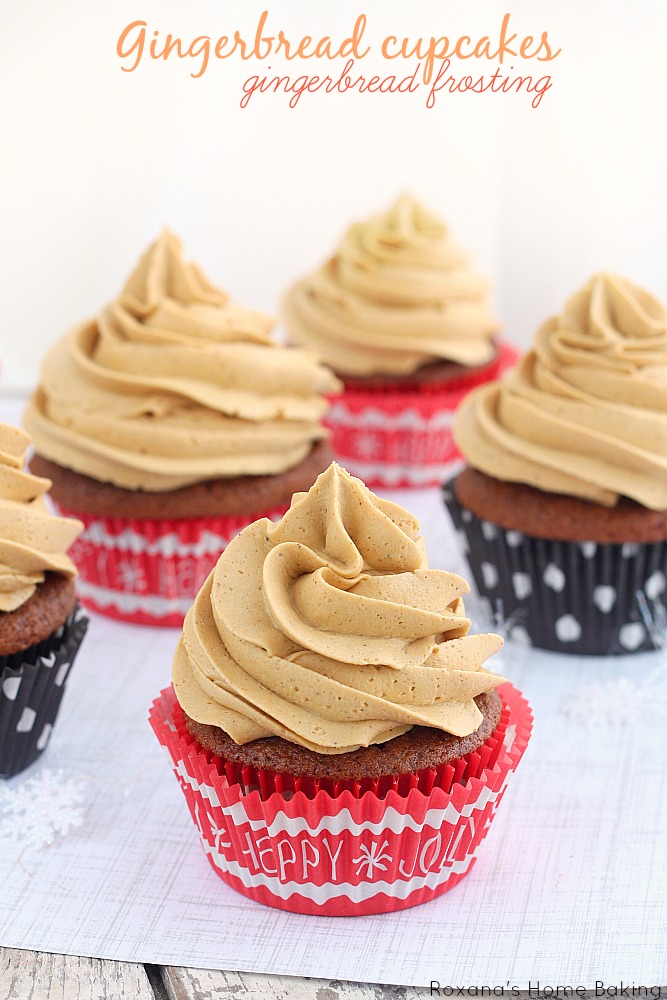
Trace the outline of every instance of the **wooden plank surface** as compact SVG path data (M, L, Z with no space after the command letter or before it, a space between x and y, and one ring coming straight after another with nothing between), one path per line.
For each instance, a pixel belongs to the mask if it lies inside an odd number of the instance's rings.
M327 980L261 975L253 973L244 973L165 967L162 971L163 979L169 1000L228 1000L422 1000L430 995L428 988L362 984Z
M155 995L143 966L133 964L12 949L0 948L0 998L8 1000L155 1000Z

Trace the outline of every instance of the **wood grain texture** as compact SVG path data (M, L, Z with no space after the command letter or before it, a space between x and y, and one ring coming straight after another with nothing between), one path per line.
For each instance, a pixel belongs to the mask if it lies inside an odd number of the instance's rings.
M0 948L0 997L4 1000L126 1000L155 1000L155 995L142 965L13 949Z
M161 971L169 1000L422 1000L431 994L428 988L368 984L306 978L300 978L220 971L166 967Z

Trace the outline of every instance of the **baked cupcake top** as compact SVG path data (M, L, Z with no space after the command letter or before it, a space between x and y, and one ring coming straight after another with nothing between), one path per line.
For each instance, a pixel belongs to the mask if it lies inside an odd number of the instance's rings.
M496 688L504 679L483 669L483 662L500 648L503 640L495 634L470 635L461 595L469 591L466 581L451 573L429 569L417 520L400 506L377 497L360 481L333 463L307 493L295 494L289 512L276 524L264 518L244 529L227 547L187 615L174 659L173 678L177 699L190 719L224 729L239 745L272 734L322 754L342 753L391 739L416 725L441 729L460 737L476 731L482 717L473 697Z
M23 471L25 453L30 444L30 437L23 430L0 423L0 612L11 612L25 604L49 571L71 577L76 575L76 567L66 553L84 525L76 519L52 516L49 512L44 497L51 485L49 480L34 476Z
M545 491L581 497L612 508L623 495L652 510L667 510L667 310L653 295L624 278L600 273L568 300L561 314L546 321L536 334L533 349L503 379L474 390L462 403L454 424L455 441L471 466L497 479L525 483Z
M44 360L41 383L29 405L25 418L39 454L69 469L130 490L167 491L212 478L281 473L295 466L309 453L314 441L327 435L319 422L328 405L322 395L339 389L335 377L306 351L284 347L270 340L271 318L230 302L226 293L213 286L195 264L184 261L179 240L166 229L144 255L118 297L95 319L80 326L59 341Z
M333 257L313 274L299 281L288 293L284 301L284 318L292 342L315 349L324 362L341 374L358 376L411 374L427 363L442 359L473 367L489 362L495 355L493 337L499 328L490 308L488 282L470 269L468 256L454 243L445 226L414 199L403 194L387 212L349 227Z

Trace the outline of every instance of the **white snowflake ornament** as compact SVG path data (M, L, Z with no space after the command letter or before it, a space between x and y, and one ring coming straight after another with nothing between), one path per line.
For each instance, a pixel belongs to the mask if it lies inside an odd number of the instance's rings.
M82 825L85 816L84 793L88 782L71 778L65 778L62 771L54 772L46 770L27 780L16 789L0 788L0 838L6 838L23 844L25 848L41 849L53 843L57 836L66 836L72 828Z

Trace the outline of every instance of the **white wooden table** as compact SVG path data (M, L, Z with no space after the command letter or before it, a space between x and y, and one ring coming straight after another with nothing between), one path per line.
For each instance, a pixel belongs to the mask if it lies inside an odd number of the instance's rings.
M261 975L255 974L143 965L0 948L0 998L10 1000L136 1000L276 1000L415 1000L438 995L427 987L396 986ZM523 990L513 994L513 1000L539 1000L536 993ZM573 994L581 1000L596 1000L595 991L590 990ZM661 997L667 997L667 986L661 988ZM479 989L485 984L472 984Z
M0 948L0 997L11 1000L110 1000L129 998L133 1000L241 1000L246 997L261 1000L386 1000L397 998L407 1000L429 996L429 988L344 983L337 981L271 976L243 973L151 966L48 954L39 952Z

